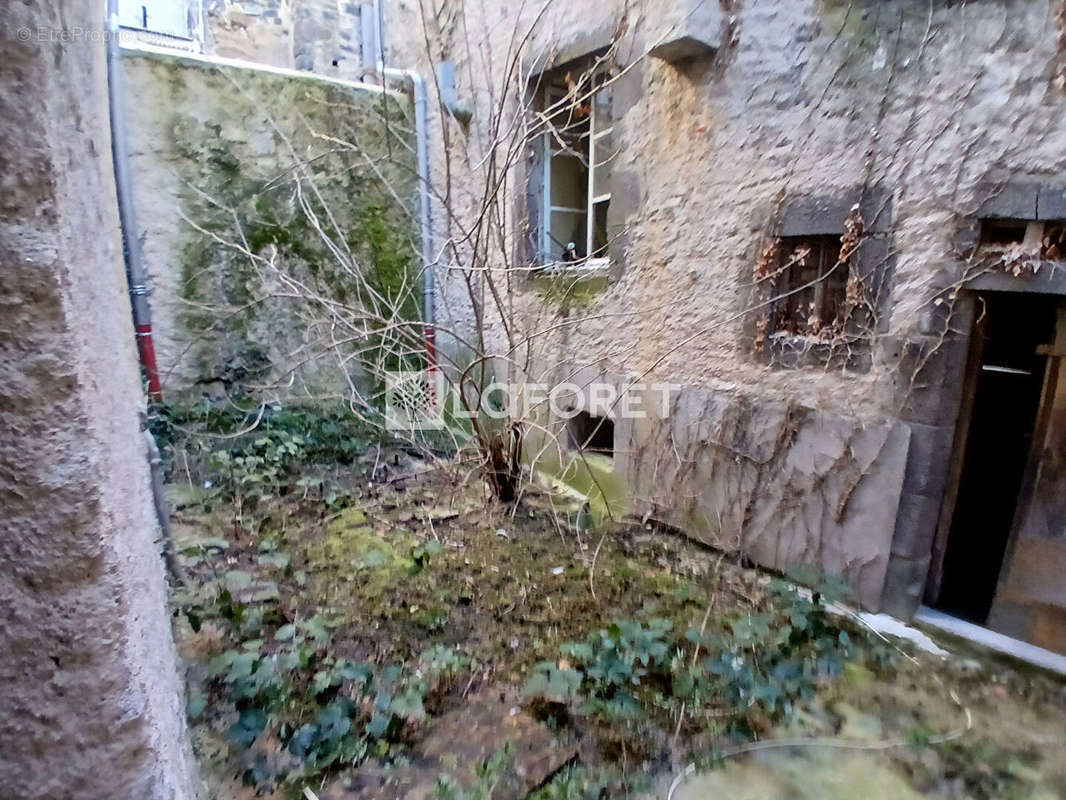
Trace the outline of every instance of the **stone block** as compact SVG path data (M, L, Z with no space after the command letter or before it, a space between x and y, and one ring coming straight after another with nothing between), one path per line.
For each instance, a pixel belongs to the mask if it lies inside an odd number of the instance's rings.
M608 216L607 223L609 228L623 225L632 217L640 212L644 203L645 195L640 174L635 169L619 169L612 172L610 183L611 200L608 210Z
M978 245L980 240L980 224L978 219L970 219L965 221L956 234L954 242L955 249L961 258L966 258L970 256Z
M650 56L675 64L694 58L713 56L721 44L721 33L724 28L725 16L719 4L700 0L674 0L656 19L648 38Z
M1042 220L1057 221L1066 220L1066 188L1040 187L1037 202L1037 219Z
M919 494L936 498L940 497L945 486L954 440L954 428L947 426L932 426L919 423L910 423L911 437L903 489L905 493Z
M535 57L523 59L523 71L531 75L548 70L563 67L577 60L603 53L614 42L616 31L615 25L605 21L597 26L589 27L579 27L570 29L553 41L551 48L544 48Z
M930 300L920 308L917 315L917 329L922 335L938 337L950 331L958 335L965 335L973 328L974 298L970 292L961 292L952 303L942 290L931 289L928 293ZM932 302L939 297L944 301L939 303Z
M877 233L889 232L892 224L892 197L883 189L874 187L864 193L857 188L847 190L831 195L807 195L791 198L786 205L781 222L779 234L785 236L841 235L845 232L845 221L856 204L860 204L860 211L865 222L867 231Z
M887 613L902 619L911 619L921 603L930 562L930 557L911 559L893 555L889 561L886 573L880 607L880 611Z
M627 461L626 475L635 496L643 498L656 517L712 545L735 549L766 567L782 569L805 565L847 577L863 606L874 607L879 601L890 551L906 458L910 429L897 422L867 424L818 410L689 387L680 390L667 418L646 421L636 433L640 458ZM672 442L669 451L663 452L660 442Z
M901 497L897 513L891 548L892 557L900 556L913 559L929 555L936 532L941 508L941 498L905 492Z
M976 217L981 218L992 218L1034 220L1037 216L1039 184L1023 181L1008 181L1004 183L984 183L978 189L977 195L982 199Z
M990 611L986 626L994 631L1017 639L1026 640L1031 638L1033 627L1034 606L1002 601L997 599Z
M906 339L901 345L896 382L896 399L901 420L935 426L954 426L958 414L967 357L967 341L961 336L947 337L942 342L938 336Z
M643 62L639 62L629 67L625 72L616 79L612 85L612 118L617 121L622 119L630 109L636 106L641 100L643 96L643 79L644 75Z

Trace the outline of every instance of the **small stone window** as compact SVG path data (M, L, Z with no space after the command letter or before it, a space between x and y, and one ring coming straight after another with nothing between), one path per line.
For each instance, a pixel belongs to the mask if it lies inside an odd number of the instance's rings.
M606 417L594 416L585 411L580 411L568 421L567 429L571 448L589 452L594 452L613 457L614 443L614 424L612 420Z
M984 256L1001 256L1009 258L1011 254L1034 256L1041 260L1066 261L1066 223L1059 221L1039 221L1033 220L993 218L980 220L979 253Z
M774 368L825 367L859 373L868 371L872 362L872 342L889 327L891 284L895 260L892 246L892 198L887 189L876 185L828 196L808 195L787 198L779 217L772 221L776 236L758 252L748 302L761 313L751 316L746 332L750 331L754 355Z
M1048 260L1059 261L1066 261L1066 223L1045 223L1041 245L1041 257Z
M774 304L769 327L770 333L812 337L843 322L851 260L840 261L842 237L829 235L782 237L778 250L778 272L774 294L780 298Z

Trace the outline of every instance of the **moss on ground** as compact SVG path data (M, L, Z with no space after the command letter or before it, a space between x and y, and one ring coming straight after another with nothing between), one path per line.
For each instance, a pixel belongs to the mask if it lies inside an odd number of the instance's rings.
M434 688L425 701L431 717L462 706L468 693L522 686L538 662L561 663L560 646L619 620L669 619L679 637L685 630L706 628L708 634L731 636L730 621L765 606L766 578L683 538L638 525L619 524L588 531L576 525L582 502L532 489L514 509L493 505L477 477L427 463L387 447L343 468L327 464L293 465L292 474L316 480L283 485L251 510L238 489L173 487L174 520L190 582L175 594L180 649L187 662L191 693L208 701L193 725L198 749L217 798L242 797L250 763L292 732L269 727L251 751L234 745L229 733L239 716L225 685L207 667L218 654L252 646L267 655L282 649L276 637L287 626L316 625L329 639L328 655L320 648L312 672L324 663L414 664L428 649L470 665L459 680ZM841 778L876 772L880 787L905 787L916 797L1033 799L1066 795L1066 766L1056 757L1066 730L1062 713L1066 697L1061 681L995 664L945 664L918 653L910 661L890 648L864 643L836 681L827 681L784 722L747 708L713 706L684 714L652 685L641 689L651 712L646 718L609 721L595 715L551 717L565 735L577 738L582 763L591 771L636 770L653 786L675 774L677 761L700 760L732 744L743 731L760 738L819 737L856 744L841 772L831 758L792 752L773 765L746 757L719 777L759 775L759 780L804 798L821 786L814 771ZM220 593L234 572L255 587L277 586L276 599L245 603L237 615ZM413 724L366 756L400 764L421 729ZM313 695L293 698L286 718L301 724L318 712ZM323 482L344 484L347 507L336 509ZM284 753L269 758L274 769L295 769L300 765ZM691 644L679 638L675 657L683 664L692 659ZM905 744L864 754L861 747L894 740ZM386 481L374 468L377 463L392 465ZM946 742L938 739L953 729L962 733Z

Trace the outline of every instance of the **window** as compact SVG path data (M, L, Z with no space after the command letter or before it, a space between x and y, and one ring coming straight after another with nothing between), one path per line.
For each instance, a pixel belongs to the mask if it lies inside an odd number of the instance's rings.
M119 23L122 27L143 30L187 39L190 35L189 19L190 7L189 0L119 0Z
M981 254L994 255L1004 254L1012 250L1017 253L1037 254L1040 259L1059 261L1066 260L1066 224L1060 221L1040 221L992 218L981 220L979 247Z
M775 294L781 298L774 304L770 328L772 332L796 335L814 335L842 320L847 296L847 285L850 273L850 260L840 263L841 237L832 235L825 236L785 237L780 240L778 270Z
M593 416L584 411L580 411L568 421L568 431L571 447L588 452L596 452L609 456L613 456L614 442L614 425L612 420L605 417Z
M1041 257L1048 260L1061 261L1066 261L1066 223L1048 223L1044 225L1043 236L1041 243Z
M1025 238L1028 223L1024 220L991 219L981 221L980 238L981 249L1004 249L1009 246L1022 244Z
M607 212L610 200L610 183L612 162L615 155L611 110L612 94L605 73L568 73L549 81L543 87L542 107L549 129L541 136L544 151L543 203L540 250L544 261L552 265L595 268L605 264L607 256Z

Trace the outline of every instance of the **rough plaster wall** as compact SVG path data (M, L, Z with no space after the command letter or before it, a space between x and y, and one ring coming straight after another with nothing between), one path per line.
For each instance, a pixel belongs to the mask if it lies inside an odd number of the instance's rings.
M410 108L405 97L390 93L387 128L382 115L383 96L380 89L156 52L125 50L123 60L134 196L150 285L160 371L165 393L215 391L243 381L260 385L278 384L278 394L300 396L343 393L348 385L336 354L349 351L330 349L335 332L323 307L274 296L287 290L270 264L331 300L352 304L355 281L326 249L322 237L308 226L297 200L297 185L317 210L328 236L355 254L351 268L372 271L378 267L367 248L368 215L380 212L392 250L413 256L418 250L412 211L416 206L413 158L408 132ZM357 361L346 372L358 381ZM324 199L332 217L328 219L317 199ZM263 260L253 262L240 248L245 248Z
M183 699L177 676L143 440L138 428L142 399L123 267L111 165L103 48L98 43L21 41L6 34L0 42L4 115L0 119L0 392L0 563L0 753L0 796L7 798L96 798L103 800L194 797L194 768L185 735ZM96 3L23 2L7 7L7 28L98 29L103 13Z
M1066 174L1066 116L1058 2L1002 0L960 4L849 2L842 0L741 0L724 4L717 56L678 65L638 57L675 0L651 0L625 12L623 3L559 2L527 8L516 26L511 2L442 5L461 20L461 36L444 31L434 54L455 60L460 99L476 107L468 138L452 122L452 198L460 218L478 205L462 188L484 185L477 168L488 137L479 122L493 97L498 98L512 31L520 36L542 14L522 52L525 64L555 53L557 64L608 42L613 31L623 29L620 63L636 65L615 88L615 136L619 146L612 187L612 283L586 305L547 303L529 283L513 283L508 310L527 332L555 327L532 347L533 379L562 377L589 365L613 374L636 374L720 393L724 402L772 406L784 402L826 413L857 434L902 420L913 430L902 496L894 477L872 482L884 505L877 524L891 528L898 497L903 497L895 532L876 530L881 549L894 542L887 578L893 609L907 613L921 594L954 424L966 346L953 335L941 342L947 314L933 299L965 273L955 242L997 185L1020 174L1060 184ZM816 367L773 369L752 352L749 281L789 202L816 196L857 203L863 185L884 188L891 196L892 293L883 330L871 344L871 367L861 374ZM415 8L400 4L389 44L408 64L430 72ZM474 327L459 274L444 269L440 315L455 326ZM858 518L844 520L845 538L862 554L868 533ZM517 169L511 188L520 217L524 178ZM672 487L679 502L702 486ZM491 313L489 342L502 340ZM966 328L965 314L951 320L959 331ZM437 152L434 174L442 174L443 154Z

